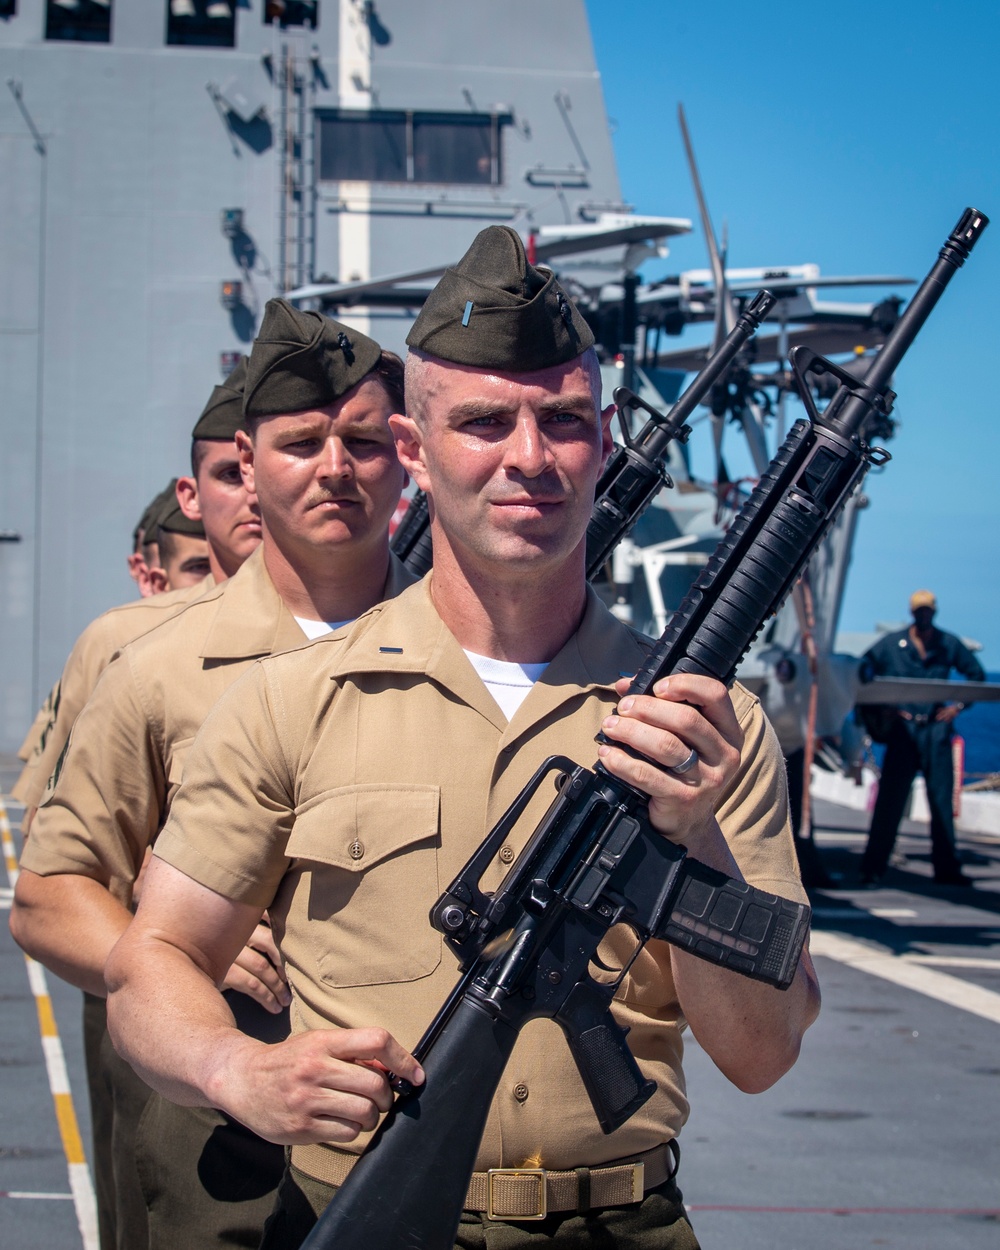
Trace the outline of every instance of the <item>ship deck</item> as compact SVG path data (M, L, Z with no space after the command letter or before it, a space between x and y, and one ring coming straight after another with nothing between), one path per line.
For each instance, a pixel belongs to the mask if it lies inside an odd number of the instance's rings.
M816 840L839 888L815 891L813 946L824 998L822 1015L807 1035L798 1064L775 1088L762 1095L745 1096L728 1084L690 1035L686 1061L693 1112L682 1136L681 1185L704 1249L772 1250L774 1246L840 1248L935 1246L937 1250L994 1250L1000 1224L996 1122L1000 1093L1000 838L959 834L974 890L933 886L925 826L907 821L898 845L900 860L879 890L853 890L867 815L820 801L815 804ZM24 960L4 925L0 929L0 1215L5 1250L56 1250L97 1247L80 1144L89 1155L89 1123L80 1031L80 994ZM5 798L15 851L21 809ZM4 794L14 775L9 758L0 769ZM10 889L0 891L0 906L10 908Z

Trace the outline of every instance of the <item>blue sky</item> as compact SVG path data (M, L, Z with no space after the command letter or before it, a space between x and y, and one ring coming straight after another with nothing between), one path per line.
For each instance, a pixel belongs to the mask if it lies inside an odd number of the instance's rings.
M638 212L698 218L676 119L677 103L683 101L716 231L728 221L730 266L818 263L825 274L896 273L922 279L964 207L971 204L995 218L966 267L957 274L896 375L898 434L890 446L894 461L865 484L872 504L862 521L840 628L867 631L878 621L902 620L911 590L927 586L939 595L939 625L982 641L986 667L1000 670L1000 368L1000 94L996 86L1000 48L1000 3L972 0L958 7L929 0L847 0L825 5L769 0L755 6L721 0L695 7L659 0L588 0L595 51L612 124L623 196ZM650 275L707 266L704 239L696 232L674 240L670 258L646 269ZM878 298L889 292L834 290L831 299Z

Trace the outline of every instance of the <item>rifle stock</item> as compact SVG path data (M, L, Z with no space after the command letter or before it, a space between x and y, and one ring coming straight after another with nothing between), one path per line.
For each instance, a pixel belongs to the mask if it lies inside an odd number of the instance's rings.
M332 1230L325 1214L303 1244L303 1250L347 1244L377 1250L391 1247L452 1247L459 1214L463 1209L477 1151L495 1091L517 1039L517 1032L490 1014L481 1004L468 999L458 1002L424 1062L426 1084L396 1101L336 1197L336 1231ZM428 1167L414 1167L415 1160L424 1160ZM351 1182L360 1170L362 1183ZM364 1184L365 1173L372 1177L371 1184Z

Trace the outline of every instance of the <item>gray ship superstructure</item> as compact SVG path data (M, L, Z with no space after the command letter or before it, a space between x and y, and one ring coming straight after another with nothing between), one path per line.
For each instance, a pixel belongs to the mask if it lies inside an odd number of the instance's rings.
M0 598L5 625L0 660L0 751L15 748L81 629L98 613L134 594L124 568L131 532L147 500L187 464L189 431L211 389L250 347L265 300L277 293L335 315L398 351L429 287L485 224L501 221L520 231L534 260L555 265L598 335L607 391L624 381L662 410L704 360L705 348L663 349L687 324L716 318L722 292L738 302L765 284L778 296L775 331L763 334L732 391L746 395L708 423L720 443L722 424L736 423L757 473L781 439L785 400L778 398L776 421L760 398L803 335L825 352L879 344L899 305L835 305L820 298L826 287L870 284L876 278L824 278L814 264L753 270L695 270L643 286L638 267L692 227L688 219L639 217L623 202L583 0L433 0L0 0L0 192L5 228L0 241L0 426L6 473L0 513ZM675 490L661 494L623 549L605 591L642 627L660 629L747 493L747 483L698 482L680 445L670 449ZM797 715L810 683L802 663L792 686L773 680L801 646L802 607L791 603L750 660L756 686ZM855 504L815 576L821 652L832 642L853 534ZM824 722L834 726L851 694L829 700Z
M0 750L16 747L79 631L100 611L133 595L124 567L132 530L147 500L187 463L190 429L212 387L250 345L265 300L314 280L346 282L451 263L485 223L500 221L524 230L624 212L585 12L578 0L466 2L215 0L2 0L0 9L0 377L5 489L0 504L0 604L4 623L0 665ZM391 347L401 348L411 317L372 298L339 314Z

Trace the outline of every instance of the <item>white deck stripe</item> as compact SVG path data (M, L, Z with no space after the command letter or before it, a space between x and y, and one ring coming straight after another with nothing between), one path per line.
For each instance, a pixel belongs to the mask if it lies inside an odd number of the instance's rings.
M813 931L810 941L810 950L813 955L829 958L996 1023L1000 1023L1000 994L915 963L876 947L831 932Z
M99 1250L98 1220L95 1194L89 1168L86 1163L70 1163L68 1167L70 1185L73 1195L79 1229L85 1250Z
M60 1094L71 1095L71 1090L61 1043L59 1037L41 1037L42 1045L47 1067L50 1089L53 1094Z
M1000 958L995 958L964 956L947 956L925 955L908 953L900 957L906 962L931 966L945 967L974 968L1000 971Z
M42 966L33 959L29 957L26 962L29 985L35 998L43 998L48 996L47 983Z
M46 1200L65 1201L73 1201L73 1193L14 1191L8 1191L0 1193L0 1199Z
M84 1250L98 1250L99 1244L95 1193L88 1166L85 1162L73 1162L67 1154L68 1175ZM69 1100L63 1106L71 1118L74 1138L78 1135L75 1113L72 1107L72 1096L61 1042L57 1034L53 1036L42 1036L41 1040L51 1092L60 1118L60 1130L64 1151L67 1152L67 1140L63 1133L62 1113L59 1112L58 1101L61 1096ZM15 848L4 803L0 797L0 841L11 888L15 887L18 874ZM44 968L33 959L26 957L27 974L32 993L36 1000L49 1000ZM47 1001L43 1004L46 1012L51 1012L51 1003Z

